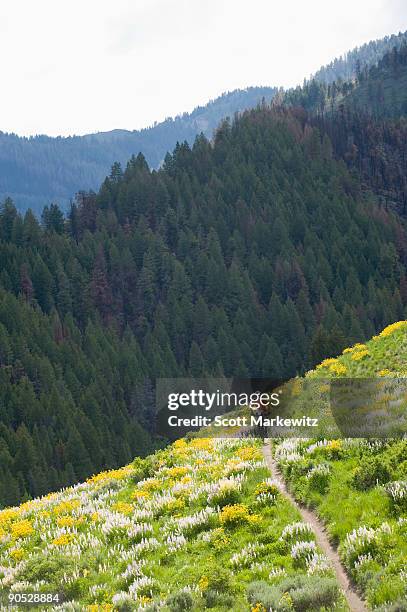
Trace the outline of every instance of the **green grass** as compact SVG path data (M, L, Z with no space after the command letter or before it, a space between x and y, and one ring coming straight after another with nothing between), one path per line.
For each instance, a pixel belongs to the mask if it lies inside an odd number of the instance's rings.
M407 609L407 440L302 440L278 441L275 445L276 455L291 489L298 500L315 509L326 525L332 541L338 546L343 561L353 579L365 596L371 608L391 610L391 604L398 606L394 610ZM400 322L389 327L365 345L357 345L336 359L327 360L306 376L310 379L331 378L336 376L365 377L382 376L384 381L407 376L407 322ZM355 535L355 531L367 528L367 535ZM392 486L398 487L399 495L392 495Z
M264 462L259 440L217 440L197 438L187 441L181 440L166 449L123 469L100 474L83 484L0 513L0 583L6 595L14 590L60 593L66 603L59 608L65 610L181 610L187 599L193 610L251 610L246 591L252 582L261 581L258 604L265 595L264 584L270 590L291 577L302 577L301 588L292 583L286 598L320 597L316 586L319 580L327 580L327 594L333 587L336 600L335 611L348 610L325 560L315 557L316 567L306 557L294 558L292 548L298 540L314 541L313 532L281 537L285 528L300 521L300 515L294 506L276 491ZM208 518L188 526L185 517L193 517L208 507L213 511ZM140 550L141 536L134 531L143 524L146 530L144 537L151 545L151 549ZM173 550L168 540L170 534L178 536L179 548ZM259 498L259 485L268 495L263 499Z

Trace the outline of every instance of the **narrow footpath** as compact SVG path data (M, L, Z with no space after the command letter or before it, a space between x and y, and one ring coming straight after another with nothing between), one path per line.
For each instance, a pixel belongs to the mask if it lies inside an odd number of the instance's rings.
M343 591L351 611L354 612L366 612L366 608L364 603L352 586L338 554L331 544L328 538L323 524L317 516L311 511L299 504L288 490L286 484L277 464L272 455L270 441L266 438L263 450L266 463L271 473L273 478L278 485L282 494L286 496L299 511L304 521L310 524L315 532L317 544L328 558L335 572L337 580Z

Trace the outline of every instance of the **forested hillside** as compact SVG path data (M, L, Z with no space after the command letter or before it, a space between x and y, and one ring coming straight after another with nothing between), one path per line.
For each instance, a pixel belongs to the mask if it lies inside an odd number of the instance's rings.
M355 80L347 82L337 82L327 85L311 81L300 88L286 92L280 100L282 104L306 111L306 118L323 133L328 134L332 143L335 156L345 162L351 171L362 179L363 188L374 191L380 198L384 206L395 210L405 218L407 210L407 158L405 153L407 138L407 45L403 44L399 49L395 48L384 56L376 66L361 71Z
M225 94L204 106L196 108L193 112L170 118L149 128L133 131L118 129L108 132L79 136L55 138L41 135L30 138L23 138L16 135L0 132L0 201L8 196L12 198L19 210L24 211L30 208L38 215L44 206L56 201L66 211L70 202L78 190L97 190L115 159L124 165L131 156L141 151L151 167L156 168L161 164L167 152L173 149L177 142L187 141L191 146L197 134L202 133L210 139L214 130L222 119L233 116L236 112L255 107L264 98L269 103L277 92L277 87L250 87L243 90L236 90ZM403 45L407 39L407 33L400 33L358 47L319 70L309 83L322 85L326 88L336 82L332 90L335 99L344 82L351 81L377 63L388 52ZM315 103L315 92L312 92L311 103Z
M0 503L6 504L71 483L96 470L121 464L134 454L145 454L152 445L147 430L154 425L152 380L161 377L209 375L287 377L302 371L353 342L364 339L386 324L406 315L406 236L396 217L376 201L334 156L331 142L301 113L264 106L220 126L212 145L201 135L191 149L185 142L166 157L162 171L150 171L142 154L131 158L124 172L117 163L97 194L80 194L66 221L56 205L44 210L41 226L30 211L23 216L6 200L0 214L1 299L0 304L0 402L2 406L0 480Z
M70 201L79 190L97 190L115 160L125 164L132 155L142 151L149 164L156 169L161 164L167 152L173 149L177 142L187 141L192 145L197 134L202 132L210 139L214 130L222 119L235 113L256 106L263 98L269 103L277 90L272 87L251 87L244 90L235 90L225 94L192 112L171 118L146 129L131 131L121 129L82 136L62 137L55 138L42 135L26 138L0 132L0 199L12 197L18 209L24 211L30 208L38 215L44 206L56 202L65 210L69 208Z
M327 65L319 69L313 76L314 79L327 85L339 80L346 81L353 80L361 70L376 65L383 56L394 48L398 48L407 42L407 32L399 32L401 33L387 36L382 39L374 40L354 49L335 59Z

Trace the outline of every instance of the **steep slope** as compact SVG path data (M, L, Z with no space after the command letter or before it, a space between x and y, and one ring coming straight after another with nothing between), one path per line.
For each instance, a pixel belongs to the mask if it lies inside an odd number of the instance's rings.
M357 87L345 95L341 102L344 106L358 112L370 113L377 118L389 117L394 118L407 115L407 42L398 48L396 46L390 51L374 66L358 74L358 83Z
M385 612L407 609L407 586L405 573L407 549L407 440L401 440L294 440L290 439L276 444L274 452L291 490L298 500L315 509L326 525L331 540L337 545L344 564L352 578L365 595L371 608ZM339 358L324 360L317 369L308 373L308 377L316 380L346 376L352 378L382 377L386 379L405 379L407 375L407 321L401 321L387 327L375 338L363 345L358 344L345 350Z
M348 81L355 79L358 73L365 69L377 64L385 54L393 50L393 48L398 48L407 42L407 32L400 33L396 35L387 36L382 39L374 40L359 47L353 49L319 69L312 77L316 80L327 85L339 80Z
M72 602L52 609L80 609L97 604L107 610L155 609L154 604L168 610L213 608L217 610L308 610L321 607L343 611L347 609L326 559L315 545L315 535L269 477L263 461L261 440L196 438L178 441L166 449L118 470L103 472L74 487L0 512L0 583L5 597L17 591L59 594L59 599ZM287 440L276 444L276 455L296 495L319 509L351 575L367 595L370 608L379 610L403 610L405 594L406 508L401 479L405 478L407 442L387 442ZM366 345L368 354L361 359L351 359L360 346L348 350L337 360L358 376L371 375L372 371L385 375L402 375L407 361L407 320L391 325ZM332 361L326 362L307 376L333 376ZM377 484L376 472L378 464L387 476Z
M0 200L11 196L19 210L24 211L30 208L38 215L44 206L53 202L58 202L62 208L67 209L70 201L79 190L97 190L114 160L124 164L132 155L142 151L151 167L158 167L162 162L167 152L173 149L177 142L187 141L192 144L197 134L204 133L209 139L221 120L228 116L232 117L237 112L256 106L264 99L269 103L277 90L272 87L251 87L244 90L236 90L225 94L192 112L171 118L146 129L131 131L118 129L108 132L79 136L54 138L42 135L26 138L0 132Z
M0 512L0 584L5 600L24 585L24 592L51 593L72 604L58 607L55 599L52 610L150 610L163 609L169 611L214 609L220 612L232 609L238 612L267 609L258 603L267 595L268 606L280 610L307 610L317 606L344 612L347 608L326 558L317 547L311 527L299 521L299 514L278 491L263 462L260 441L196 439L191 441L180 440L164 451L116 471L103 473L74 488Z
M391 207L405 218L407 210L407 159L405 153L405 144L407 137L407 45L404 44L386 54L377 65L360 72L355 80L344 82L337 82L327 85L318 83L314 80L307 83L302 87L286 93L280 100L284 105L299 107L307 112L307 120L324 134L328 134L332 143L336 157L342 159L352 172L360 176L365 188L376 193L386 208Z
M192 147L178 146L159 172L151 172L142 156L131 159L124 173L116 164L97 195L84 195L73 208L67 222L55 206L45 211L43 228L31 214L19 215L9 201L0 210L0 327L1 425L0 504L9 504L81 480L91 472L115 466L149 450L150 441L140 425L154 435L154 382L158 377L199 376L244 376L287 377L303 372L324 357L338 353L347 343L363 340L391 321L403 317L407 300L405 274L405 235L393 215L377 207L370 195L363 196L360 184L333 155L329 140L292 113L262 107L220 127L213 144L200 137Z
M275 100L289 106L299 106L312 113L323 116L338 113L360 113L369 115L376 119L390 118L397 119L407 114L407 43L405 42L399 47L395 47L384 55L376 64L359 71L352 79L344 81L340 80L327 84L314 78L305 82L303 86L279 93Z

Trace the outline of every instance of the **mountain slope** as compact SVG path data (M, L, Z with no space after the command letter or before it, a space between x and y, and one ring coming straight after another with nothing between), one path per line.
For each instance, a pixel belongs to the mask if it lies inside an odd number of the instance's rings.
M266 592L270 603L277 605L283 595L293 610L310 609L311 605L324 605L326 609L347 610L327 560L317 547L311 526L300 522L298 511L278 492L263 461L260 441L196 439L191 441L180 440L164 451L116 471L103 473L74 488L0 512L0 583L5 597L22 583L26 592L59 593L59 599L71 602L71 609L88 609L117 610L164 609L169 611L214 609L220 611L232 609L238 612L266 609L259 605Z
M243 90L236 90L225 94L204 106L196 108L191 114L186 113L142 130L132 131L118 129L108 132L66 138L62 137L53 138L41 135L31 138L24 138L0 132L0 200L8 196L14 200L18 209L24 211L30 207L36 214L52 202L57 202L66 210L71 200L79 190L96 190L115 160L124 164L132 155L141 151L151 166L157 168L162 162L167 152L173 149L177 142L188 141L191 146L196 136L202 132L210 139L222 119L233 116L236 112L255 107L263 98L269 103L279 91L274 87L250 87ZM384 55L395 47L399 48L407 38L406 32L359 46L320 70L313 77L313 81L327 85L338 80L352 80L363 70L376 64Z
M377 64L385 54L393 50L393 48L398 48L407 42L407 32L401 32L396 35L387 36L381 39L371 41L346 53L342 56L334 59L331 63L322 67L311 77L317 81L327 85L339 80L346 81L353 80L357 75L361 71Z
M83 484L0 512L0 583L5 594L23 584L25 592L57 593L74 606L103 605L107 609L137 609L158 604L169 610L210 608L258 611L273 607L278 610L347 609L325 559L316 549L311 526L298 521L298 513L269 478L263 462L260 441L251 439L196 439L178 441L166 449L121 469L96 475ZM405 471L406 442L320 441L290 439L277 444L276 454L298 497L307 496L327 521L347 567L368 596L370 606L383 612L397 600L400 611L404 603L403 562L405 551L405 499L394 496L389 483ZM387 375L402 375L407 361L407 320L388 327L367 345L370 355L361 360L352 360L351 356L359 347L344 352L339 362L358 364L353 376L371 376L370 365L374 359L374 371ZM349 473L356 482L363 476L372 456L387 457L393 470L384 488L372 485L369 490L349 491ZM332 510L341 519L333 522L329 514ZM324 362L316 373L331 366Z
M318 83L314 80L306 83L303 87L288 92L279 100L284 105L303 108L307 114L307 120L324 134L328 134L334 149L335 156L344 161L352 173L361 177L363 188L374 191L386 208L391 207L405 218L407 211L407 159L405 153L405 144L407 137L407 44L386 54L377 65L360 72L357 79L347 82L337 82L327 85Z
M23 211L30 208L36 213L40 213L45 205L56 201L66 210L71 200L79 190L97 190L114 160L125 164L132 155L142 151L151 167L158 167L164 159L166 153L174 148L177 142L187 141L192 144L197 134L203 133L210 138L221 120L247 108L255 107L263 98L269 103L277 90L272 87L252 87L244 90L236 90L225 94L192 112L168 119L151 127L137 131L119 130L82 136L64 137L55 138L41 135L35 137L25 138L0 132L0 201L8 196L14 200L18 208Z
M329 441L325 440L295 440L291 439L275 444L275 453L291 490L299 501L315 509L324 522L331 539L337 545L343 562L353 581L364 594L370 607L383 612L407 609L407 586L405 578L405 563L407 552L407 441L398 439L350 439ZM400 321L389 326L366 344L358 344L345 350L339 358L324 360L317 369L308 374L308 378L325 380L341 376L388 381L393 390L398 384L405 398L405 385L407 374L407 321Z
M154 380L161 377L228 376L286 378L305 371L325 356L336 354L348 343L363 340L394 319L403 317L407 301L405 273L405 236L395 216L378 206L369 194L363 196L360 183L333 156L329 139L291 112L262 107L221 126L212 145L201 136L192 147L178 146L159 172L151 172L142 156L131 159L124 173L116 165L97 195L81 196L66 222L57 207L45 210L43 228L31 214L19 215L9 201L0 210L0 335L0 401L5 407L1 416L0 504L13 502L82 480L87 474L123 463L135 453L148 453L154 429Z

